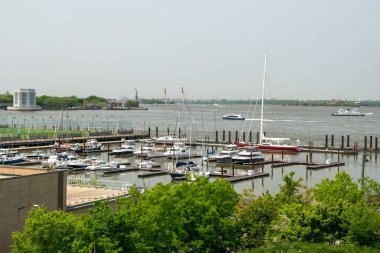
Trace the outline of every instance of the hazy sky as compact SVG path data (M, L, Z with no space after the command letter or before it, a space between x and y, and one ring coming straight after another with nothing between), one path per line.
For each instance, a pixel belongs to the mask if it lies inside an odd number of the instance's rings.
M268 98L299 99L363 99L380 100L380 0L186 0L32 0L1 0L0 5L0 94L18 88L35 88L38 95L66 96L73 95L80 97L95 95L108 98L133 97L135 87L142 98L163 98L166 87L168 98L180 98L182 85L187 98L212 98L243 99L256 98L261 84L264 56L268 55Z

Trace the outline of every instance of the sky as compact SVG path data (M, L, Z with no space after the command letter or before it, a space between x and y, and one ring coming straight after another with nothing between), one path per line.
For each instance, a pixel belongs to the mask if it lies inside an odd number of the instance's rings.
M168 99L181 98L181 86L187 99L250 99L260 97L264 60L267 54L267 65L266 98L315 100L319 99L380 100L380 1L374 0L186 0L3 0L0 4L0 93L11 92L18 88L36 88L37 95L86 97L92 95L108 98L134 98L136 88L140 98L164 98L164 88Z

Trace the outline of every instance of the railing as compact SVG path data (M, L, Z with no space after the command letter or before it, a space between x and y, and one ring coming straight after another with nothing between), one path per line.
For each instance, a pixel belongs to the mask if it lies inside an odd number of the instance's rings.
M79 178L71 177L73 178L68 178L68 185L75 186L91 187L98 188L102 188L118 190L128 190L133 184L129 182L113 181L109 180L105 180L95 179L96 178L90 179Z
M107 180L90 179L76 178L68 178L68 185L74 187L70 187L67 192L67 205L70 206L91 202L103 199L118 197L127 195L128 191L132 184L128 182L113 181Z

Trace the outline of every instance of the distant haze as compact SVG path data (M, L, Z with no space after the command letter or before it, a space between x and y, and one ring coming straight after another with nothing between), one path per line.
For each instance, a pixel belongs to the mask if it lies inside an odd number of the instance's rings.
M380 0L310 0L260 0L202 0L185 1L181 0L112 0L108 1L94 0L16 0L1 2L0 10L0 94L18 88L35 88L38 95L87 97L93 95L109 98L134 97L136 87L140 98L163 98L166 87L168 98L180 98L183 85L186 97L196 99L220 98L233 99L251 99L259 96L263 72L264 55L268 55L268 85L267 98L291 99L356 99L380 100L380 24Z

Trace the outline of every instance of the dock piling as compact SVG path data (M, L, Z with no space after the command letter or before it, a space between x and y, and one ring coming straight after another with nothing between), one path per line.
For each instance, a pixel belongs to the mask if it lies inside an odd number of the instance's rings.
M215 136L215 142L218 143L218 131L216 129Z
M344 136L341 136L341 149L344 149Z
M373 136L370 136L370 141L369 146L371 150L373 146L373 144L372 146L373 142Z
M347 135L347 147L350 147L350 135Z
M231 131L228 131L228 142L231 143Z
M327 150L328 146L328 135L325 135L325 147Z
M235 141L236 141L240 140L238 138L238 131L235 131Z
M222 133L222 139L224 143L225 140L225 130L223 130Z
M247 141L246 140L246 136L244 131L243 133L243 142Z
M378 137L375 137L375 150L378 150Z
M334 135L331 135L331 146L334 147Z
M367 136L364 136L364 149L367 150Z
M253 143L252 142L252 131L249 131L249 142Z

